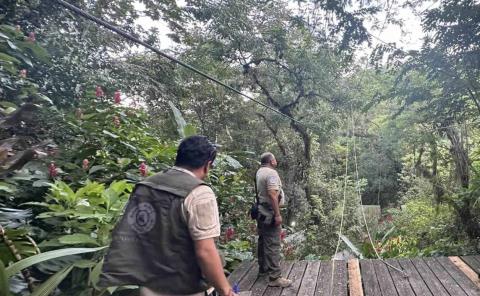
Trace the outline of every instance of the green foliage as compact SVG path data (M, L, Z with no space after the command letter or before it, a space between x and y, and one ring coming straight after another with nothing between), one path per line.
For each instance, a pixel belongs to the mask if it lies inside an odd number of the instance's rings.
M468 238L465 234L453 221L455 221L455 213L451 206L445 205L435 205L430 199L418 198L419 199L408 201L402 208L402 210L392 211L393 223L396 228L395 234L400 238L399 240L395 237L387 241L390 245L400 248L395 251L399 254L410 256L416 256L420 255L424 256L454 254L464 254L472 251L469 247ZM402 253L402 248L406 248L403 254ZM408 246L411 247L409 251Z
M109 244L111 231L120 217L130 194L133 186L125 181L114 181L106 188L104 184L89 181L82 187L75 191L63 181L57 181L51 185L50 193L46 195L45 202L35 203L29 203L29 205L36 205L46 207L48 210L38 215L37 218L45 220L46 223L54 226L54 231L49 234L50 240L42 244L43 247L59 247L67 245L84 246L104 246Z

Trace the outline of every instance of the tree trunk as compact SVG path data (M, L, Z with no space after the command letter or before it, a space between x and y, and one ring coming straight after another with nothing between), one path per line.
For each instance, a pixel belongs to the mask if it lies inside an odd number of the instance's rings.
M434 198L437 203L439 203L444 193L443 187L439 181L438 176L438 153L437 144L436 142L433 138L430 143L431 149L432 171L432 183Z
M446 132L446 137L450 140L451 146L450 151L455 164L455 170L456 176L460 184L464 188L469 188L469 158L460 136L456 130L452 127L447 127Z

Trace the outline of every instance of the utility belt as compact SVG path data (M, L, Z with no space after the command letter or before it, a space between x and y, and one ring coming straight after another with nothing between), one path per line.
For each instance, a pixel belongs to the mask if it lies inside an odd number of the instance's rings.
M260 205L260 209L258 215L257 221L265 225L269 225L270 226L275 224L275 217L273 209L269 203L267 202L263 202L258 205Z

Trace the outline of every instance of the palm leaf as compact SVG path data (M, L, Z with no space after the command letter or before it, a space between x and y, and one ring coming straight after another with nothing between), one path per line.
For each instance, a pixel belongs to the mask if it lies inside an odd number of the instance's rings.
M363 255L362 254L359 250L346 236L342 235L340 235L340 237L350 249L358 258L363 259Z
M51 294L63 280L70 272L74 267L74 265L70 265L65 267L55 274L51 276L48 280L41 284L39 287L35 289L31 295L32 296L47 296Z
M9 287L8 278L5 271L5 267L2 261L0 259L0 294L3 295L8 296L10 295L10 291Z
M102 250L106 248L106 246L102 247L94 248L70 248L51 251L32 256L21 260L11 265L6 268L6 274L8 278L24 269L41 262L60 257L71 255L88 253L95 252Z

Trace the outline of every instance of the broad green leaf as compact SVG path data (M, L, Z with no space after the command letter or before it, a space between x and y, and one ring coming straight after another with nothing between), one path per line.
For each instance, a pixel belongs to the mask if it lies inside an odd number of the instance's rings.
M107 290L110 294L111 295L119 288L116 286L112 287L108 287Z
M105 166L101 165L95 165L97 166L92 166L89 171L89 174L92 174L96 172L101 170L105 170L106 168Z
M13 63L17 64L21 64L21 62L17 59L16 58L11 56L4 53L1 53L0 51L0 61L4 61Z
M22 54L17 54L17 56L23 60L28 66L33 67L33 63L32 63L31 59Z
M34 187L48 187L52 186L52 183L49 182L45 180L38 180L32 183L33 188Z
M51 251L46 252L29 257L21 260L11 265L6 268L6 273L7 277L10 277L24 269L36 264L42 262L56 258L71 255L88 253L97 252L106 248L106 246L102 247L92 248L69 248Z
M0 182L0 191L3 191L8 193L12 193L16 190L15 189L11 187L13 186L4 182Z
M43 101L49 103L51 105L53 105L53 101L48 97L42 94L37 94L37 97Z
M9 285L8 278L6 274L4 263L0 260L0 293L1 295L10 296L10 290Z
M9 107L3 111L4 113L9 114L10 114L16 111L16 108Z
M123 141L120 141L120 143L124 145L128 148L135 152L137 152L138 149L134 146L130 144Z
M86 244L90 245L94 245L98 246L98 245L97 241L88 235L87 234L77 233L78 234L65 235L58 238L58 241L63 244L70 245Z
M107 135L115 139L119 138L119 136L112 133L106 130L101 131L103 132L103 134Z
M83 260L79 260L74 263L74 266L78 268L91 268L97 265L97 262L91 260L81 259Z
M18 106L11 102L7 101L0 101L0 106L1 106L5 108L11 107L12 108L16 108L14 109L18 108Z
M92 284L94 288L98 290L99 288L97 285L99 281L100 275L102 271L103 263L103 257L102 260L96 264L96 265L92 270L90 273L89 280L90 283Z
M74 267L73 263L72 265L67 266L62 269L53 275L51 277L32 292L31 296L46 296L50 295L65 278L71 271Z
M393 227L387 231L381 240L382 245L390 236L394 231L396 228L395 226L391 226Z
M226 154L225 159L230 166L235 169L239 169L243 168L242 164L232 157Z
M340 235L340 237L351 250L358 258L363 259L363 255L362 254L358 249L346 236L342 235Z
M174 118L177 124L177 129L179 134L181 138L185 138L185 128L187 124L180 111L170 100L168 103L174 115Z
M10 39L8 36L0 32L0 37L8 40Z
M19 49L14 43L9 40L7 40L7 42L11 49L15 50L19 50Z

